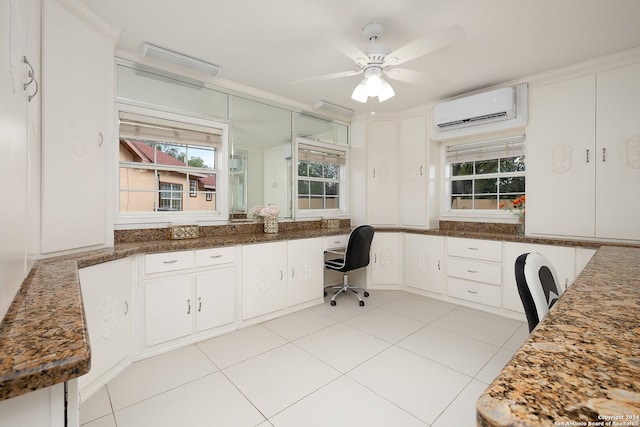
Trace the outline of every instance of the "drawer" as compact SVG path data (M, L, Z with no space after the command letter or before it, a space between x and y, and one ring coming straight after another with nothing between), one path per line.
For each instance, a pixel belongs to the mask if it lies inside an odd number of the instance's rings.
M447 275L460 278L497 285L501 285L502 269L501 264L491 263L460 258L447 257Z
M447 240L447 251L448 255L497 262L502 262L502 241L496 241L473 239L457 238L449 237Z
M235 249L234 245L229 247L223 247L195 250L195 263L196 267L211 266L235 262Z
M347 246L349 235L345 234L345 235L324 236L324 250L333 249L344 248Z
M485 305L501 308L501 287L492 285L473 282L455 278L448 278L447 283L447 295L453 297Z
M164 272L194 268L194 263L193 250L185 251L151 254L144 255L144 273L147 274Z

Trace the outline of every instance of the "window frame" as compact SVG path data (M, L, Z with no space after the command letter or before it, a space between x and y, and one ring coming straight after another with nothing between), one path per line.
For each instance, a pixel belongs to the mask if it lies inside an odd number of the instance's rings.
M296 219L332 217L349 217L348 198L349 185L348 181L349 175L349 147L320 141L299 137L294 138L293 155L293 165L292 169L293 179L293 214ZM299 152L301 144L305 146L310 146L316 148L320 151L324 149L330 152L340 152L344 159L345 164L340 167L338 180L327 178L310 179L310 181L323 182L336 182L338 185L338 209L301 209L298 205L299 192L298 191L301 178L298 174ZM323 200L327 197L323 194Z
M501 209L499 206L495 209L455 209L451 208L451 185L452 179L449 165L454 162L447 162L447 149L450 147L462 146L466 144L475 144L479 146L485 144L488 146L499 142L518 141L523 145L522 154L524 158L525 171L517 171L508 175L495 173L469 175L469 179L480 179L484 178L491 179L495 178L500 179L508 176L519 177L524 177L525 181L525 188L524 193L526 196L526 136L521 133L513 135L490 137L486 139L470 138L448 142L442 142L440 145L440 157L442 184L442 188L440 200L440 218L444 220L467 220L476 221L518 223L518 217L513 213L506 209ZM506 158L506 156L497 156L488 158L486 160L502 158ZM478 196L483 193L477 193Z
M126 104L117 103L115 110L115 133L117 142L113 147L114 181L114 225L116 229L133 228L149 228L168 225L177 222L187 222L200 225L217 225L228 222L228 169L229 123L207 117L188 115ZM127 212L120 212L120 161L119 157L120 141L120 113L127 113L213 129L221 131L221 147L215 152L216 202L216 210L212 212L194 211L183 211ZM189 176L189 188L183 187L183 196L191 195L190 180ZM165 170L164 165L158 165L160 170ZM160 195L157 196L159 202Z

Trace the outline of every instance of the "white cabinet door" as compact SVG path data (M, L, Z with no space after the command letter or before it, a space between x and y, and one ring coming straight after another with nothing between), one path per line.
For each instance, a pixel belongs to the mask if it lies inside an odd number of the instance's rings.
M386 233L376 232L373 239L371 251L371 283L374 285L389 285L396 286L400 285L402 270L402 255L401 257L402 248L401 233Z
M104 244L106 240L107 230L107 198L112 196L106 186L108 146L114 142L109 139L112 118L113 92L113 41L56 0L45 0L43 4L43 19L42 122L42 194L41 249L43 253Z
M404 260L404 285L410 287L429 291L440 294L444 294L444 237L440 236L434 236L405 233Z
M145 343L147 347L189 335L192 333L192 312L197 308L192 296L192 277L187 275L145 281L144 287L145 327Z
M397 126L395 121L371 121L369 128L369 136L367 148L368 171L367 184L367 200L368 222L375 225L398 225L398 210L399 200L397 164Z
M558 284L563 290L572 283L575 278L575 249L571 247L529 244L510 242L505 242L504 247L503 278L503 308L521 313L525 313L519 295L515 279L515 261L518 256L525 253L538 252L547 258L553 266L560 283Z
M130 356L132 345L132 305L131 301L132 283L132 270L130 257L79 269L79 275L91 347L91 369L89 373L79 378L79 385L82 393L85 388L123 360Z
M288 272L287 297L287 305L291 306L318 298L323 296L324 268L323 238L312 238L310 239L292 240L288 242Z
M588 237L594 237L595 217L595 172L594 163L598 159L595 150L595 75L590 75L530 89L530 119L527 144L527 205L526 228L528 234L566 235Z
M280 310L285 308L286 300L287 268L287 241L249 245L243 245L242 250L242 319L247 319Z
M638 213L640 209L640 193L637 188L640 183L640 102L640 64L636 64L597 74L596 149L594 161L597 166L596 207L596 236L604 238L627 239L640 240L640 228L637 224Z
M401 166L400 172L401 176L401 221L403 225L416 226L425 226L427 222L426 202L427 198L427 169L426 165L427 123L426 116L422 115L401 121L400 128Z
M231 323L235 320L235 267L228 267L197 274L195 280L195 297L196 331L199 332L219 326Z

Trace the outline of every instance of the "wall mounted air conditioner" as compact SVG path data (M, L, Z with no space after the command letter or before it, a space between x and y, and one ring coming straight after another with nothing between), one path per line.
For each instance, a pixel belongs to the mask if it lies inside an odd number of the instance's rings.
M527 84L522 84L515 87L506 87L466 96L435 104L432 111L433 134L432 139L444 139L472 134L512 128L526 125L527 119Z

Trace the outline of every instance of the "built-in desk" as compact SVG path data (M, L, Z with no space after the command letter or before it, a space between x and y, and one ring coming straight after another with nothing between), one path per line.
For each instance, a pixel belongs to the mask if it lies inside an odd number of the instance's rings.
M600 425L640 426L640 248L601 247L573 284L562 296L505 368L480 397L477 403L478 426L577 426Z

